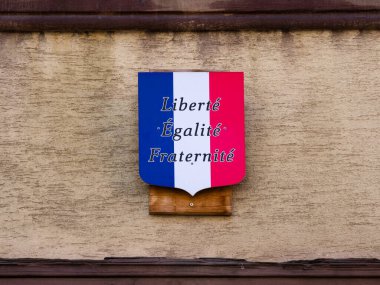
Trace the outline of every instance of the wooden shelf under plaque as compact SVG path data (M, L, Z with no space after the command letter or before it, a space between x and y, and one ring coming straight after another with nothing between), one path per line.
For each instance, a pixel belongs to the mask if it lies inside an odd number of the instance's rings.
M149 214L154 215L211 215L230 216L232 212L232 186L207 189L199 192L194 196L192 196L186 192L178 189L172 188L154 186L150 185L149 188Z

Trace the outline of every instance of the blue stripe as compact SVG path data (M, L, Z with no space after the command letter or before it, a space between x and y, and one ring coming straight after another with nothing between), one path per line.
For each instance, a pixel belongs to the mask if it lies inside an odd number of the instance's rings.
M168 111L164 112L160 111L164 97L169 97L168 106L172 105L173 99L173 73L169 72L139 72L138 77L138 92L139 114L139 169L142 180L149 184L160 186L174 187L174 163L168 163L167 161L161 162L159 157L154 157L155 162L148 162L151 154L151 148L160 148L161 152L170 153L174 153L174 141L169 137L161 137L161 133L163 125L169 118L172 118L174 123L174 116L173 111Z

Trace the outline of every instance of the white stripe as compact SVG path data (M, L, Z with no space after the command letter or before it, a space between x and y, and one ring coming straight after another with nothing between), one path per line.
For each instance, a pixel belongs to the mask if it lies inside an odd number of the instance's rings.
M209 102L209 72L174 72L173 77L174 93L173 100L177 99L177 109L181 98L182 96L188 105L192 102ZM203 162L203 159L198 159L198 162L175 162L174 174L175 178L175 187L182 189L193 195L200 190L211 187L211 166L209 161ZM174 128L183 128L182 133L187 128L193 128L193 135L195 126L198 121L201 127L203 123L206 128L210 125L210 115L204 105L201 111L197 110L191 111L188 109L185 111L174 110ZM174 142L174 151L178 155L183 151L185 154L190 153L210 153L210 136L184 136L179 140Z

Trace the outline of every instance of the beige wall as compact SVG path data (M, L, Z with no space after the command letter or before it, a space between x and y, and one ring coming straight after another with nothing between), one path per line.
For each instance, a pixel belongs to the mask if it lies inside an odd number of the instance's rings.
M293 259L356 257L380 257L380 31L357 31L337 32L321 31L317 32L219 33L149 33L137 32L78 34L0 34L0 257L97 258L108 256L226 257L277 261ZM138 178L137 157L137 72L152 69L184 69L193 69L245 71L246 109L247 175L244 183L234 188L233 217L183 217L149 216L147 186Z

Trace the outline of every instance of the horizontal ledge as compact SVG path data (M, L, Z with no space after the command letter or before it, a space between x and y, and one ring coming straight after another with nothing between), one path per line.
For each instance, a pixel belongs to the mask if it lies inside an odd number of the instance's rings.
M380 29L380 12L363 12L347 13L335 12L333 13L316 13L254 14L250 13L244 14L223 14L215 13L175 14L171 13L147 14L138 14L106 15L102 14L98 15L80 14L44 14L40 15L20 14L4 14L0 15L0 31L22 32L43 31L91 31L104 30L108 31L117 30L174 31L206 31L251 30L268 30L285 29L289 30L310 29L330 29L334 30L351 29Z
M168 277L278 277L295 278L299 277L312 278L345 278L349 277L362 278L380 278L380 259L345 259L341 260L327 259L321 259L306 261L295 261L279 263L259 262L250 262L240 259L216 259L210 258L186 259L148 258L138 257L136 258L108 258L104 260L59 260L37 259L0 259L0 278L27 277L60 277L65 278L74 277Z
M50 12L54 13L58 12L73 13L83 12L98 13L104 12L121 13L148 12L241 12L245 13L252 12L274 12L305 11L311 12L320 11L355 11L380 10L380 4L378 0L331 0L327 1L283 0L236 0L232 1L228 0L143 0L80 0L64 0L4 0L0 2L0 12L14 12L18 13L31 12Z

